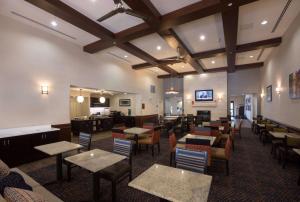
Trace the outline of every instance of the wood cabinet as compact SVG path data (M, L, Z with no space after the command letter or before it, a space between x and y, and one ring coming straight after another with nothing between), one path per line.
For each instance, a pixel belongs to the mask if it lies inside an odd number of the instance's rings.
M99 118L84 120L72 120L71 123L72 130L73 134L74 135L78 136L80 132L84 132L93 134L98 132L105 131L112 129L113 127L114 121L113 123L113 118L109 117L101 117L103 118Z
M58 131L54 131L50 132L39 133L26 135L15 136L6 138L0 138L0 158L7 164L11 167L14 167L26 163L40 159L46 157L45 155L38 151L34 149L35 146L57 142L59 139L59 135Z

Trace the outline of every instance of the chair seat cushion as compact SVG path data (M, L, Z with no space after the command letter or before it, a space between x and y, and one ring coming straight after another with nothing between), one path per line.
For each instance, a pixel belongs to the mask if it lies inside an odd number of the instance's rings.
M109 180L114 181L120 178L131 171L131 166L125 161L121 161L111 166L106 168L101 171L100 172L101 177Z
M9 201L10 202L45 202L45 200L42 196L37 193L30 191L22 189L14 188L10 187L6 187L8 188L5 188L4 195L5 200Z
M28 190L32 191L32 187L27 184L26 183L23 177L19 173L13 172L9 172L11 173L7 176L1 179L0 184L0 194L4 195L3 194L5 189L7 187L19 188Z
M10 171L10 169L0 158L0 180L5 177L9 175Z
M227 160L225 153L225 149L223 148L211 148L211 152L212 158L218 159Z

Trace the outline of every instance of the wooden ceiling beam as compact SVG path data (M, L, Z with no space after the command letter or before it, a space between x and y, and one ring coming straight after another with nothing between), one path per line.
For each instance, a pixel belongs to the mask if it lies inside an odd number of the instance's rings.
M115 37L113 33L108 30L79 12L69 6L58 0L24 0L39 8L46 11L63 20L99 38L101 38L101 40L115 40Z
M224 55L226 51L226 49L225 48L222 48L218 49L212 50L200 52L192 54L192 57L195 59L200 59L214 57L221 55Z
M241 53L239 52L244 52L249 51L256 50L260 49L265 48L275 47L280 45L282 41L282 38L280 37L276 38L274 38L261 41L249 43L241 45L237 45L236 52Z
M229 10L223 11L222 14L223 26L225 42L228 70L230 72L235 72L236 52L237 39L238 25L239 7L235 6L231 6L233 7Z
M264 64L263 62L259 62L257 63L253 63L240 65L236 65L236 69L237 71L242 70L248 69L259 68L264 66ZM207 69L203 72L206 73L212 73L221 72L225 72L230 68L226 67L218 67L220 68ZM188 71L190 72L185 72L179 73L178 72L177 77L182 77L187 75L191 75L200 74L196 71ZM156 76L159 78L169 78L174 76L170 74L166 74L168 75L162 75Z

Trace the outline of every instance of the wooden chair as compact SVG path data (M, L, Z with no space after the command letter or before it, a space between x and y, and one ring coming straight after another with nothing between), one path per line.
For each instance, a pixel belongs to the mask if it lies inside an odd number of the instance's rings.
M222 160L226 162L226 171L227 177L229 174L229 162L231 154L231 148L232 144L230 138L227 138L227 139L226 143L225 148L215 148L213 147L211 151L212 151L212 158L218 160Z
M193 144L187 143L185 146L186 149L196 151L206 151L207 153L207 166L210 166L211 164L211 146L209 145L205 145Z
M286 167L287 159L291 156L297 156L297 155L293 150L293 148L300 148L300 138L295 138L287 136L286 135L283 141L283 145L281 146L279 146L279 161L282 160L283 160L282 168L284 168Z
M186 149L176 148L176 167L179 168L195 172L201 173L205 173L207 168L208 155L206 151L200 151L190 150Z
M146 138L139 140L139 145L146 145L148 147L150 144L152 151L152 156L154 156L154 146L157 145L158 149L158 153L160 153L160 128L157 128L156 130L155 128L152 135Z
M170 159L170 166L174 165L173 164L173 159L175 158L175 154L177 142L176 135L173 133L169 135L169 143Z
M115 164L100 171L99 176L100 174L100 179L102 178L106 180L111 181L112 185L112 201L116 201L117 196L116 189L117 183L118 183L129 177L129 181L133 180L132 179L132 142L128 140L116 139L114 139L114 141L113 152L127 157L127 160L119 162Z

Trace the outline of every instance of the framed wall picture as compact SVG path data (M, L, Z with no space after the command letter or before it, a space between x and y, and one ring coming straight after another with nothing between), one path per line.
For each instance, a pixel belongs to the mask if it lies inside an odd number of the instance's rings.
M299 70L295 72L290 74L289 77L289 97L292 99L300 99L300 68Z
M125 106L123 107L127 106L125 107L130 106L131 106L131 100L129 99L119 99L119 106Z
M266 97L268 102L272 102L272 85L269 85L266 90L266 96L268 97Z

